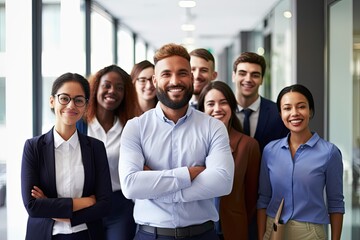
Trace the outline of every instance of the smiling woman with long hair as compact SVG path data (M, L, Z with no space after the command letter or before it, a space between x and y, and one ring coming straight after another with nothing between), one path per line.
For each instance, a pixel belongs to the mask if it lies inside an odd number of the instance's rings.
M134 65L130 75L132 79L132 82L136 90L137 100L142 113L146 111L155 107L158 101L156 94L156 89L153 83L152 78L154 74L154 64L147 60L144 60Z
M112 203L111 213L104 218L105 238L109 240L116 239L125 240L132 239L135 233L136 227L133 217L133 201L125 198L121 190L118 171L119 157L120 141L123 129L129 119L139 115L139 108L137 104L135 90L132 84L130 76L123 69L116 65L109 65L98 71L90 78L90 93L91 97L89 103L88 110L83 121L78 122L78 129L82 132L90 136L98 139L104 142L106 149L110 170L113 194L112 195Z
M257 190L260 161L260 150L259 145L255 139L243 134L241 124L236 115L237 103L234 94L231 89L226 83L219 81L213 81L204 87L199 97L199 110L204 112L213 117L218 119L224 123L228 130L230 140L230 144L235 165L235 170L232 190L230 194L220 198L219 211L221 229L217 229L219 237L226 240L231 240L248 239L248 226L256 213Z

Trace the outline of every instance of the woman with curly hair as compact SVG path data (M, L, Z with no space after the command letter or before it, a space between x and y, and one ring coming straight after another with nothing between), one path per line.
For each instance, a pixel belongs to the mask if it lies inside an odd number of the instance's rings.
M139 114L139 109L136 98L136 94L130 76L123 69L116 65L110 65L100 70L90 77L90 98L87 111L83 120L77 124L79 130L104 142L106 148L109 164L113 192L112 197L112 209L110 214L103 219L106 235L106 239L118 239L125 240L132 239L135 233L136 227L133 217L133 201L126 199L122 193L119 178L118 168L119 156L120 140L123 129L128 120Z

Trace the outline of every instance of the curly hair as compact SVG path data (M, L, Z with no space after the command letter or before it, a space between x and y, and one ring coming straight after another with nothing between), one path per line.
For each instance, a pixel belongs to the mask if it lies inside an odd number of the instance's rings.
M122 125L124 126L128 120L140 114L140 112L136 97L136 93L130 75L120 67L116 65L110 65L100 70L93 75L89 77L90 87L90 97L87 111L85 115L85 121L89 123L95 118L97 110L98 104L97 97L96 97L99 87L100 83L100 79L106 74L110 72L114 72L118 74L124 83L124 97L119 107L114 110L114 115L118 117Z

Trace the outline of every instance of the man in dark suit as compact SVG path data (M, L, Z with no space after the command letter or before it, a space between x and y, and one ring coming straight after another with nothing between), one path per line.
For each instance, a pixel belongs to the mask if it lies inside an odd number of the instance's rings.
M266 63L264 57L252 52L244 52L236 59L233 65L233 70L232 79L236 86L236 97L238 105L237 115L241 122L243 127L244 133L255 138L258 142L262 153L264 148L270 141L284 137L288 133L288 129L284 126L277 108L276 103L259 95L259 87L262 85L266 67ZM249 224L249 239L253 240L257 240L257 231L256 218L255 216Z
M284 125L281 119L275 103L274 102L259 95L259 87L262 85L266 67L266 63L264 57L252 52L244 52L236 59L233 65L233 70L232 79L236 86L236 97L238 104L238 116L246 134L246 128L249 127L249 131L248 135L255 138L259 142L261 153L266 144L273 140L284 137L288 133L288 129ZM247 123L245 114L248 110L249 114L249 126Z

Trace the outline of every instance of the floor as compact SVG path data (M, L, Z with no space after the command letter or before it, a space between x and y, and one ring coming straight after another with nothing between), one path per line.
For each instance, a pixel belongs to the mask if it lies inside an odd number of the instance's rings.
M352 189L351 185L345 184L344 187L345 207L346 205L343 227L342 238L348 240L358 240L360 236L360 186L356 189ZM7 240L7 214L6 201L4 205L0 205L0 240Z

